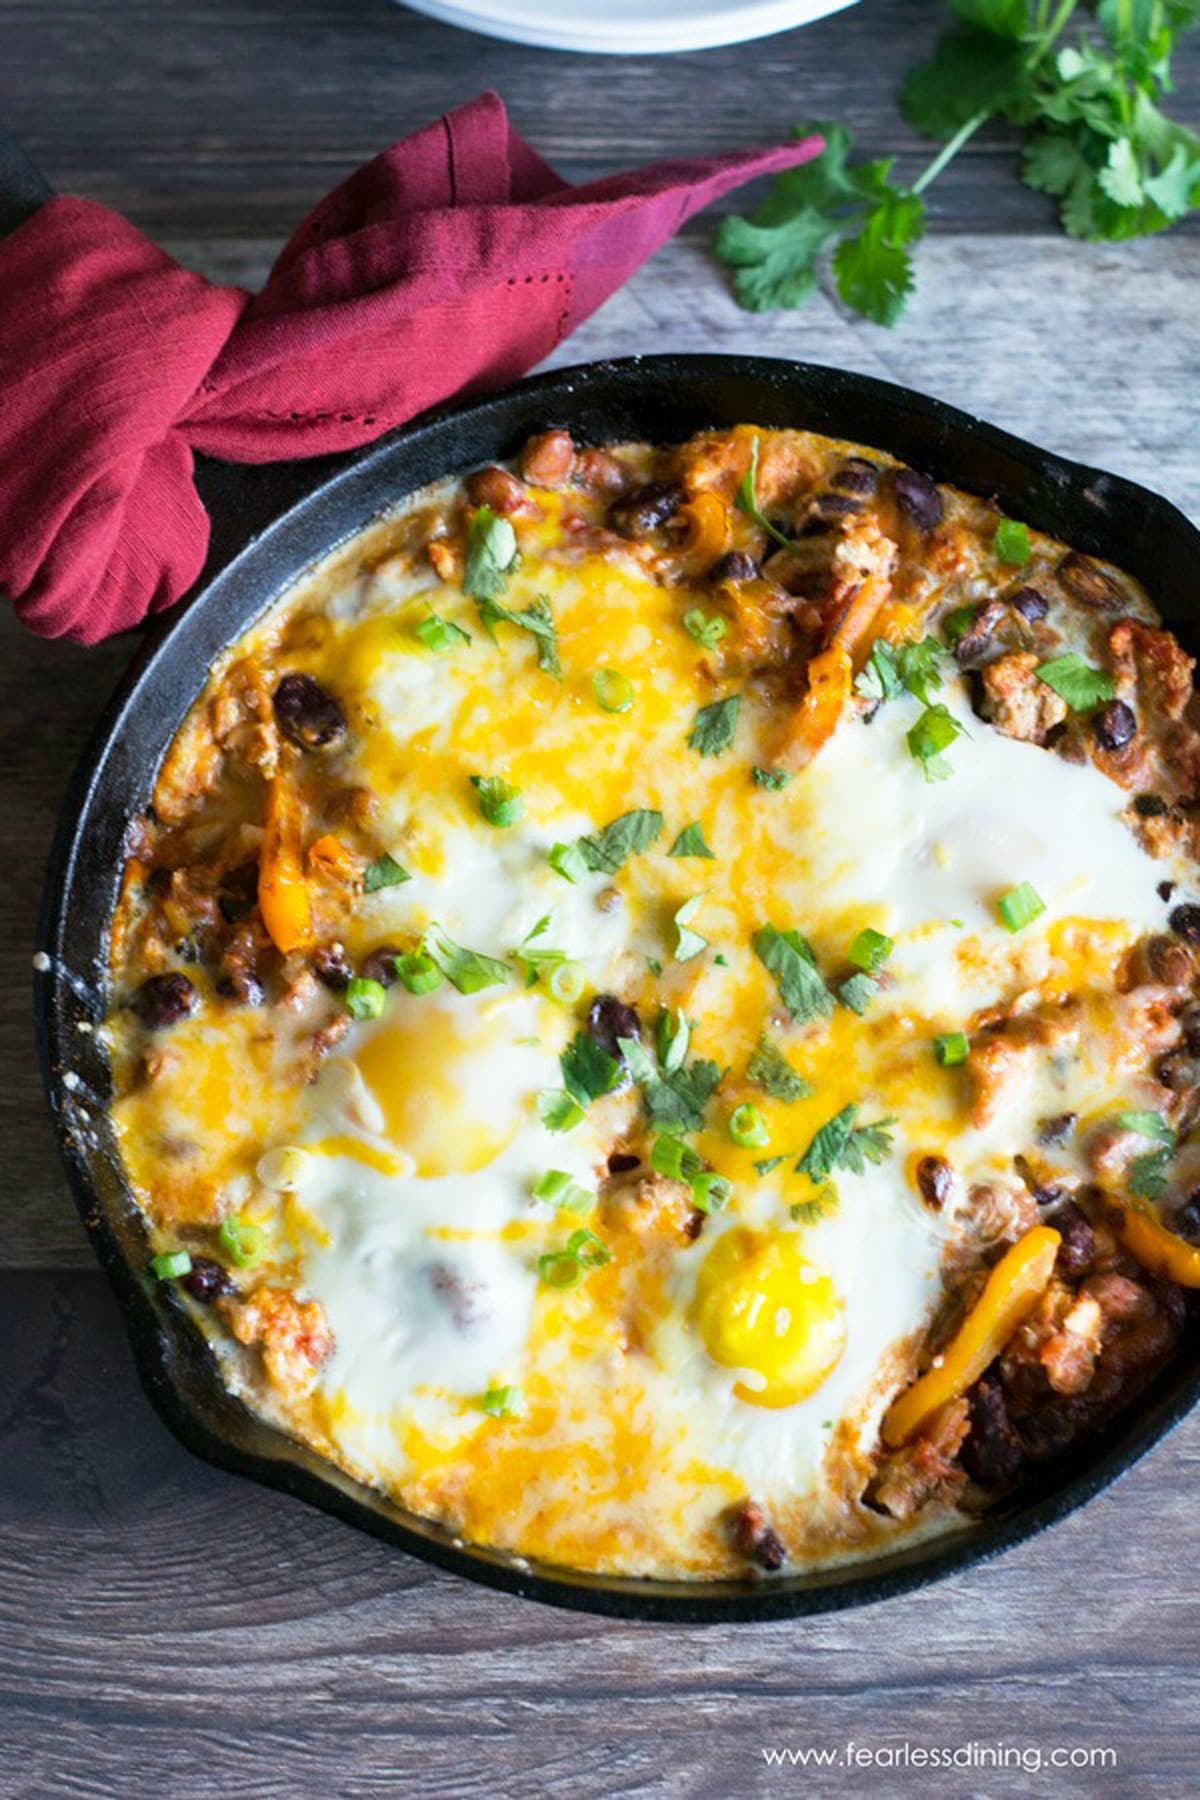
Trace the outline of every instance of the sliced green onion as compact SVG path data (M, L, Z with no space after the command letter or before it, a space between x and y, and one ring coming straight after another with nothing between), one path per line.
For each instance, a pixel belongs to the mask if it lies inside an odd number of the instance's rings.
M699 608L692 608L684 614L683 623L690 636L704 648L709 649L713 648L725 637L728 627L726 619L718 614L709 615Z
M873 974L888 960L894 948L894 940L872 928L865 928L855 936L847 953L848 961L863 972Z
M766 1122L758 1108L752 1103L743 1103L734 1110L728 1122L728 1132L733 1143L741 1148L760 1148L769 1141L769 1132Z
M966 1061L969 1053L969 1040L962 1031L937 1035L934 1040L934 1049L937 1060L944 1067L958 1066Z
M686 901L675 911L674 918L677 934L677 942L674 954L677 961L687 961L702 953L708 946L708 940L691 928L691 923L707 895L702 892Z
M556 1289L569 1289L578 1284L584 1272L578 1258L566 1251L556 1251L539 1256L537 1266L539 1277L547 1285Z
M502 1419L519 1417L523 1415L525 1408L525 1402L522 1390L516 1386L501 1386L488 1389L479 1402L482 1411L492 1417Z
M549 852L547 860L552 868L565 879L572 883L577 883L589 870L587 859L577 843L560 843L555 844Z
M596 1235L586 1228L582 1227L572 1233L567 1242L566 1253L575 1257L582 1268L591 1269L604 1266L613 1260L612 1252Z
M656 1139L651 1151L650 1164L655 1171L672 1179L690 1181L705 1170L698 1153L682 1142L681 1138L665 1135Z
M457 625L433 613L414 627L414 635L426 648L436 654L446 654L463 644L470 642L470 634Z
M565 959L553 968L548 979L548 988L553 998L562 1005L573 1005L583 993L586 983L586 977L582 965L576 961Z
M712 1171L704 1171L693 1178L690 1185L693 1205L698 1210L706 1214L723 1211L732 1192L732 1185L727 1179Z
M1029 562L1032 552L1028 528L1022 522L1002 518L997 527L993 541L993 550L998 560L1009 565L1020 566Z
M613 669L601 669L592 674L592 686L597 702L604 711L614 714L623 714L631 709L634 699L634 690L631 682L623 675Z
M497 828L508 828L515 824L520 817L523 809L523 801L520 790L499 777L473 776L469 779L477 791L481 815L488 823Z
M189 1273L192 1267L191 1255L185 1250L160 1253L150 1259L150 1268L156 1278L161 1281L176 1279Z
M1046 910L1045 904L1030 882L1026 881L1013 887L999 898L997 905L1001 920L1010 932L1015 933L1029 924Z
M690 1024L681 1009L672 1010L663 1008L660 1012L656 1024L656 1051L660 1065L665 1073L672 1073L679 1069L685 1060L690 1040Z
M238 1267L249 1267L258 1261L263 1253L264 1245L264 1234L260 1227L244 1222L236 1215L228 1215L222 1222L218 1234L218 1242Z
M432 992L440 986L443 979L442 972L430 956L421 950L401 954L395 958L395 967L398 978L411 994L420 995Z
M576 1182L568 1172L550 1169L533 1184L531 1191L534 1198L551 1205L558 1209L573 1212L586 1212L595 1204L596 1194Z
M356 1020L367 1020L379 1017L384 1009L386 994L383 985L375 979L356 977L350 980L345 991L345 1002L348 1010Z

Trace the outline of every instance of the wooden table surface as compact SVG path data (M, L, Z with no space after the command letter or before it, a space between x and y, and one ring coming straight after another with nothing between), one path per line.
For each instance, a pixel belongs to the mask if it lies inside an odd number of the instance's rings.
M68 772L129 653L128 642L89 651L29 640L0 617L0 962L0 1184L0 1795L489 1793L1181 1793L1196 1786L1199 1420L1191 1422L1087 1512L996 1563L909 1599L808 1623L676 1630L556 1613L445 1577L300 1506L194 1462L168 1435L137 1387L115 1306L93 1262L60 1173L33 1065L28 971L41 869ZM0 0L0 113L60 187L115 204L205 273L254 282L301 212L363 157L486 85L505 95L516 123L568 176L583 178L656 156L752 144L807 116L846 119L872 154L895 150L911 175L925 152L893 112L898 77L938 30L933 0L872 0L812 28L740 48L668 59L557 56L468 36L372 0ZM1064 452L1147 482L1199 518L1197 231L1120 247L1067 243L1044 202L1017 183L1013 140L997 130L971 146L936 187L917 300L892 334L859 322L825 294L802 313L755 317L737 311L706 251L711 221L695 221L565 346L556 361L664 348L746 350L848 365L936 394ZM847 1744L960 1749L954 1772L768 1767L772 1746L841 1754ZM1180 111L1195 124L1200 107L1200 37L1177 58ZM1055 1748L1115 1752L1116 1768L1031 1772ZM997 1773L970 1744L1025 1759Z

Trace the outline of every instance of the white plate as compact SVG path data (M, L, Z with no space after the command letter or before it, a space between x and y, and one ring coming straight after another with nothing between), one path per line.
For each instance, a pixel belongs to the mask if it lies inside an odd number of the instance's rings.
M475 0L463 5L451 0L406 0L413 9L450 24L498 38L546 48L628 55L703 49L758 38L808 23L852 5L855 0Z

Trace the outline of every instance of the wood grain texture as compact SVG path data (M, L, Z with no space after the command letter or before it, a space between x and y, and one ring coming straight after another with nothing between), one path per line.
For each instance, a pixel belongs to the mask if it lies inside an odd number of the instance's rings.
M1200 1421L1191 1421L1115 1490L1042 1540L926 1594L810 1624L683 1631L575 1617L486 1593L387 1550L304 1508L196 1463L171 1440L138 1390L119 1317L74 1216L44 1118L27 1019L37 893L62 790L132 642L89 651L33 641L0 615L0 1060L0 1196L0 1795L150 1795L614 1794L1184 1794L1197 1786L1195 1482ZM254 284L304 207L381 144L490 83L541 150L577 179L657 156L754 142L806 114L846 118L873 154L897 148L909 173L923 152L892 110L900 71L936 34L939 12L925 0L872 0L812 29L744 48L665 60L551 56L469 37L372 0L0 0L0 111L59 185L116 203L210 276ZM735 308L705 251L710 225L699 220L562 347L555 362L670 348L757 352L841 364L932 392L1063 452L1148 482L1200 518L1195 298L1200 242L1194 231L1119 249L1068 244L1054 234L1051 208L1016 182L1011 139L985 135L937 186L917 299L894 334L851 320L827 294L801 314L752 319ZM899 1744L1114 1748L1109 1772L767 1770L762 1748ZM1200 100L1200 36L1177 62L1183 115Z

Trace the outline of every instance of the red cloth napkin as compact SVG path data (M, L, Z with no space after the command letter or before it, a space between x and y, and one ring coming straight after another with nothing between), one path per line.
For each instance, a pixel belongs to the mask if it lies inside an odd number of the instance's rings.
M176 601L196 578L207 551L208 521L192 481L193 451L244 463L310 456L358 447L440 399L512 380L550 352L694 212L754 176L806 161L821 150L819 137L717 157L669 162L573 188L561 180L510 127L501 99L486 93L382 153L321 201L286 245L259 294L213 284L182 268L116 213L83 199L56 197L0 244L0 582L33 632L93 643Z

